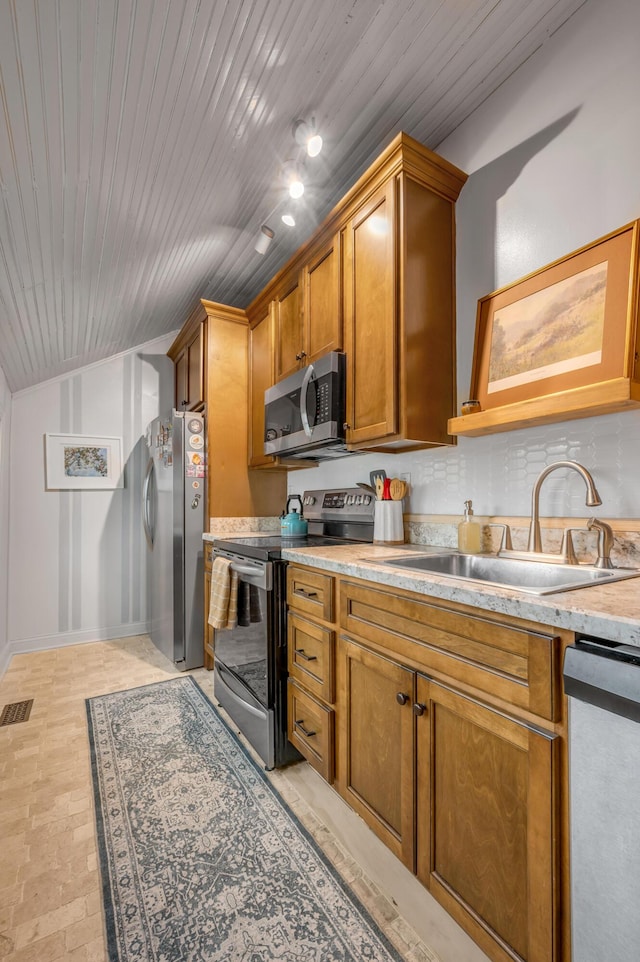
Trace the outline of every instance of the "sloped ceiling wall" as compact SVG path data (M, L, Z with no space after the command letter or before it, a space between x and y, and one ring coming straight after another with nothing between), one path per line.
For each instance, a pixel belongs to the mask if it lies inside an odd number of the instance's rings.
M12 392L178 329L199 296L244 308L394 135L402 129L434 148L581 6L584 0L297 0L35 0L2 0L0 7L0 362ZM294 212L298 225L289 231L279 220L288 203L280 175L281 165L296 155L291 123L313 115L326 143L321 156L306 163L307 191ZM264 258L253 250L257 232L265 221L277 231L275 239Z

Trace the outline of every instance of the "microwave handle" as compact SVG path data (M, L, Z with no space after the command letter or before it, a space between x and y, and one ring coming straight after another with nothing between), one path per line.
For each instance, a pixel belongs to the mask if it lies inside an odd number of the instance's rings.
M303 429L307 437L311 438L313 431L309 423L307 407L307 392L310 381L314 374L314 368L312 363L307 368L304 375L301 387L300 398L300 412Z

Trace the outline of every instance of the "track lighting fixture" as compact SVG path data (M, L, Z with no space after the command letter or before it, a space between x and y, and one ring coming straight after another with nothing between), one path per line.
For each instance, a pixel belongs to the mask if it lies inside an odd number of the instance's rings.
M322 137L317 132L315 128L315 120L313 117L310 123L300 119L294 121L292 132L294 139L299 146L304 147L310 157L314 157L318 155L322 149L323 143Z
M283 176L284 182L289 192L290 197L294 199L298 199L304 194L304 184L302 180L299 165L294 161L289 161L283 165Z
M274 231L265 224L260 227L260 231L256 240L254 248L257 253L264 254L267 250L274 236Z

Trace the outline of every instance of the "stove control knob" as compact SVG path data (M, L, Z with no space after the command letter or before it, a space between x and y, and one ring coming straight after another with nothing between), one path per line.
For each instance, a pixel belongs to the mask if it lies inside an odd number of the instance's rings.
M369 495L365 495L364 498L364 503L365 505L369 505L371 502L371 496Z
M361 495L357 495L355 499L355 503L360 506L363 502L363 496Z
M304 498L304 504L307 505L311 505L315 504L316 500L317 499L313 496L309 495Z

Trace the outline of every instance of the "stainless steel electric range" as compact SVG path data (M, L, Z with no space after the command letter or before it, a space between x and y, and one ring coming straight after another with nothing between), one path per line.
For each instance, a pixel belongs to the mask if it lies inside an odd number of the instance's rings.
M257 537L237 537L214 540L214 557L220 555L229 558L238 576L238 624L236 628L216 631L214 642L214 696L259 754L268 770L302 758L287 739L287 643L286 562L282 558L282 550L288 547L311 548L350 542L371 542L373 538L374 496L362 489L356 488L305 491L302 500L304 515L308 522L308 533L305 537L283 538L276 534Z

